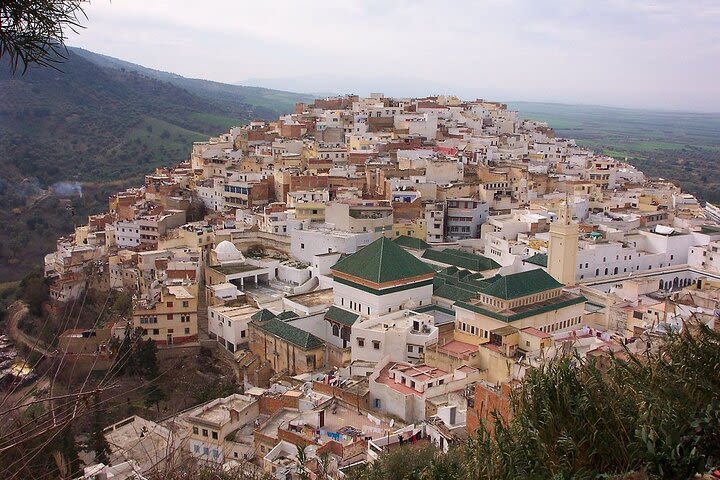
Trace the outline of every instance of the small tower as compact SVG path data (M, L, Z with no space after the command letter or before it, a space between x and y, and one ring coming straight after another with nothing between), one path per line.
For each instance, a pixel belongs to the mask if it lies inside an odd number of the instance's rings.
M548 258L547 265L548 273L559 282L569 286L575 284L577 267L576 266L578 245L579 241L579 229L577 224L572 221L571 201L566 197L566 201L562 204L559 219L550 226L550 240L548 248Z

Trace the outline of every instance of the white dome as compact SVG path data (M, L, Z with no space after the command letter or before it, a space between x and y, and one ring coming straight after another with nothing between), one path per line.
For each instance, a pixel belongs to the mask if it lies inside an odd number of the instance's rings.
M226 240L221 242L216 246L214 250L216 254L217 259L220 263L235 262L244 262L245 260L244 256L237 248L234 244Z

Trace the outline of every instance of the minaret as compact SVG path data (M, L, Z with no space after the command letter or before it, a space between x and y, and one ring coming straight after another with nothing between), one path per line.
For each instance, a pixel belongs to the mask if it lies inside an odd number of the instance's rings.
M548 256L547 267L548 273L561 283L569 286L575 284L577 267L576 268L577 254L579 239L579 229L577 224L572 221L571 201L567 197L564 203L561 207L560 218L550 226L550 239L548 249Z

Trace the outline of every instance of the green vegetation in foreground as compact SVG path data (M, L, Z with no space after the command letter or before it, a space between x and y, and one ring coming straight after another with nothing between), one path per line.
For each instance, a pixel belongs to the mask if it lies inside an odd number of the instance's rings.
M622 160L626 159L651 177L660 177L679 182L684 190L695 194L699 199L714 202L720 202L720 181L711 172L717 170L720 159L720 113L716 114L640 110L596 106L555 104L527 102L509 102L508 107L519 111L522 117L546 122L555 129L558 136L577 139L579 145Z
M497 417L493 425L485 425L465 445L452 447L450 455L442 455L430 447L420 448L411 446L386 453L368 468L350 476L362 480L389 479L486 479L490 480L541 479L689 479L720 464L720 379L717 372L720 364L720 334L703 325L694 325L681 334L670 334L667 343L656 353L609 358L605 367L598 361L568 358L529 373L512 402L513 418L508 422ZM488 427L494 429L494 435L488 434Z

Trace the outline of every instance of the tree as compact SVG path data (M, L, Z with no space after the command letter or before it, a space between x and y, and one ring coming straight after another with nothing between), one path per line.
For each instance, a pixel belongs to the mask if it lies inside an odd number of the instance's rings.
M156 407L158 414L160 413L159 404L167 398L167 395L163 387L156 382L158 381L151 381L144 389L144 403L147 408L153 405Z
M93 410L92 423L89 442L89 446L95 453L95 460L106 465L110 465L109 454L111 454L109 445L104 435L103 430L104 419L102 417L101 411L99 407L100 403L99 393L96 392L93 396Z
M60 474L60 478L67 479L74 478L81 470L81 463L74 437L72 426L69 424L64 427L60 436L56 442L56 447L53 453Z
M157 360L157 347L154 341L150 339L142 340L137 344L136 361L136 373L142 375L147 381L155 381L159 375L159 368Z
M298 476L301 480L308 480L310 477L307 470L307 465L308 459L305 447L300 445L296 445L297 451L296 455L296 459L298 464L297 472Z
M123 291L118 293L112 305L111 310L115 313L125 318L128 318L132 316L132 293L128 291Z
M601 368L593 361L566 358L529 373L512 402L512 418L508 422L496 417L492 436L484 427L470 443L466 454L468 476L481 479L548 478L598 478L602 476L618 477L633 472L643 472L653 478L689 478L717 464L720 454L720 380L716 369L720 362L720 334L706 326L687 323L680 334L668 332L667 339L658 351L651 350L641 355L629 354L610 358L609 366Z
M44 278L38 274L34 273L26 276L20 283L20 298L26 303L31 314L39 317L42 313L42 303L46 301L49 297L49 291Z
M82 17L87 18L83 8L87 0L3 0L0 4L0 58L7 57L12 71L16 72L21 66L23 74L32 63L54 68L66 58L67 52L65 45L68 31L76 32L81 26L80 22Z

